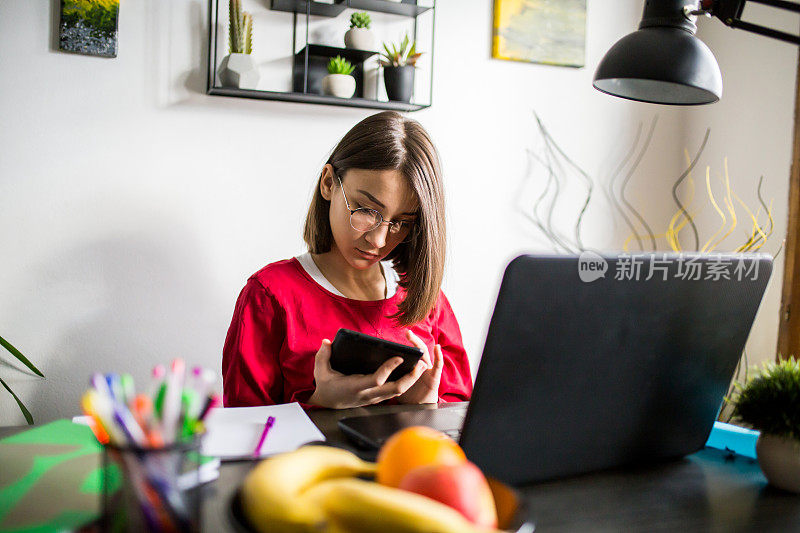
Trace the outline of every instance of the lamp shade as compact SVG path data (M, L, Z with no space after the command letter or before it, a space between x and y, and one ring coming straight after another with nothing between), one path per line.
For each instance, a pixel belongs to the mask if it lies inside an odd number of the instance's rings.
M718 64L710 49L691 32L683 28L664 26L652 26L642 28L620 39L606 54L598 65L593 82L594 87L603 92L627 99L660 104L685 105L709 104L718 101L722 94L722 78Z

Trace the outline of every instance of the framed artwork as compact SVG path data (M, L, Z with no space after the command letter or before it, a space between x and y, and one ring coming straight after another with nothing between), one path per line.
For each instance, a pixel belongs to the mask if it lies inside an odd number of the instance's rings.
M61 0L61 8L59 49L63 51L103 57L117 57L118 22L119 0Z
M494 0L493 50L492 57L500 59L576 67L584 67L585 60L586 0Z

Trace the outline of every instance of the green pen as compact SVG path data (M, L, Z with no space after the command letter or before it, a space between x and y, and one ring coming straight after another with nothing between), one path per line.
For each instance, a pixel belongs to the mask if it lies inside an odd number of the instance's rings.
M194 432L197 420L189 414L195 411L195 407L199 400L198 394L192 389L187 387L183 389L181 399L181 413L182 417L181 432L183 438L191 437Z
M134 384L132 376L128 373L120 375L120 381L122 392L124 399L124 403L127 405L134 400L135 393Z
M166 391L166 383L164 382L159 386L154 402L154 410L156 415L159 420L162 418L163 407Z

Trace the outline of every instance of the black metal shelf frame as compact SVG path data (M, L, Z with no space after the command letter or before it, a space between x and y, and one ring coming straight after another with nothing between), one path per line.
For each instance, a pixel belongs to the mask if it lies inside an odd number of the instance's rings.
M336 0L332 3L301 0L270 0L270 9L280 11L291 12L303 14L307 11L307 4L309 4L311 14L316 16L335 17L348 8L366 11L381 12L410 17L416 17L432 8L428 6L419 6L415 0L404 0L398 3L385 0Z
M435 0L432 6L418 6L416 0L404 0L400 3L383 0L335 0L333 4L308 0L270 0L270 9L276 11L291 12L293 29L292 36L292 49L294 58L292 64L292 92L253 90L216 86L217 72L217 30L219 23L219 3L226 0L209 0L209 25L207 94L211 95L316 104L404 111L415 111L432 106L435 29ZM379 12L413 18L413 40L417 40L418 26L417 16L430 10L432 15L428 104L421 104L378 100L378 80L382 72L376 78L374 98L366 98L364 94L364 61L378 52L366 51L318 45L309 43L309 17L316 16L335 18L347 8ZM316 80L309 84L309 73L311 68L319 69L319 57L333 57L340 54L356 66L354 73L357 85L356 97L341 98L308 91L312 88L318 90ZM297 52L297 34L298 16L305 16L305 46Z

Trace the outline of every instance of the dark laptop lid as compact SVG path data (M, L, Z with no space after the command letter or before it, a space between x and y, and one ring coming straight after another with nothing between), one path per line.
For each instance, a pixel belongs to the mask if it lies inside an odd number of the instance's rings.
M522 256L512 261L505 271L490 326L460 442L470 459L489 475L509 483L530 482L606 468L682 456L703 448L743 349L771 272L771 257L759 254L731 255L655 254L600 256L591 252L576 256Z

